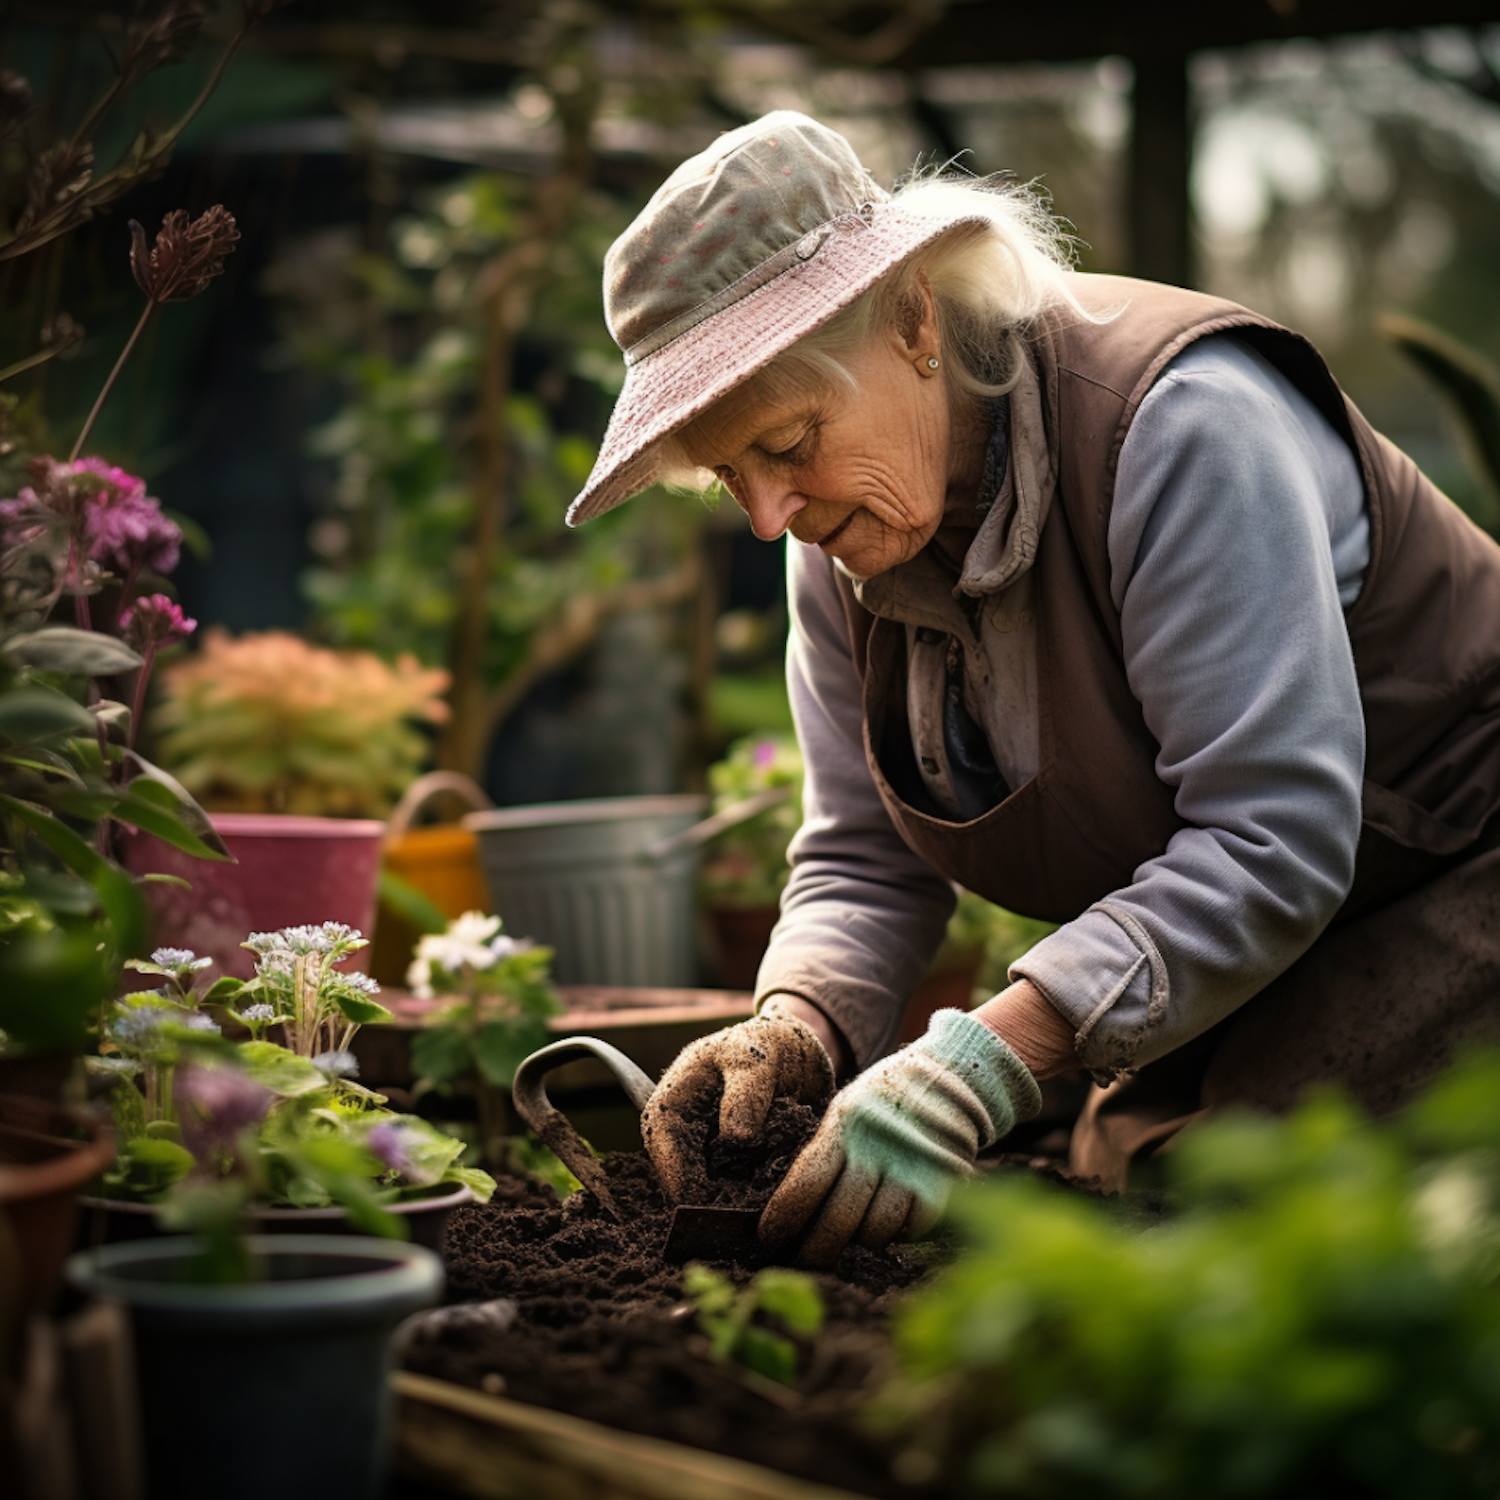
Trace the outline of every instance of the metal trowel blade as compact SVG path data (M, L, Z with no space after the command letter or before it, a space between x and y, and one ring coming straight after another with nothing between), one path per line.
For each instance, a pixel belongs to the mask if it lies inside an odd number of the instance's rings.
M695 1258L733 1260L744 1264L766 1260L766 1252L756 1233L760 1211L706 1206L679 1205L674 1210L663 1254L668 1261L679 1262Z

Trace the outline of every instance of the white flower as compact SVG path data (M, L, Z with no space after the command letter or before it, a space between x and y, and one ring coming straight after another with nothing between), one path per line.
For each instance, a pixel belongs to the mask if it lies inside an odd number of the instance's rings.
M276 1012L271 1005L262 1003L252 1005L238 1013L241 1020L247 1022L268 1022L274 1020Z
M152 950L151 961L158 966L165 969L186 969L192 972L198 972L212 964L211 957L197 958L191 950L165 947Z
M311 1060L316 1067L332 1078L357 1076L358 1070L357 1060L351 1051L339 1049L333 1049L314 1056Z

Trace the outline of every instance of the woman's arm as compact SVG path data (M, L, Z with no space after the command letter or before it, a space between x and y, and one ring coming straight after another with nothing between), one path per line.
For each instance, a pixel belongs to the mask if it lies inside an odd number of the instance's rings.
M829 560L813 548L788 540L788 590L791 626L788 650L788 683L794 720L805 761L803 822L791 846L792 873L782 900L782 913L757 980L758 1001L776 994L795 996L827 1017L849 1049L845 1062L861 1069L890 1049L898 1034L903 1006L940 942L956 898L950 885L900 840L880 800L865 760L860 682L852 660L847 624Z
M1230 339L1206 340L1173 363L1142 404L1121 453L1110 536L1113 589L1120 612L1129 681L1160 747L1156 772L1171 787L1184 824L1161 856L1140 866L1131 883L1036 945L1012 967L1012 976L1031 980L1075 1027L1081 1060L1100 1075L1149 1062L1207 1029L1276 977L1318 937L1349 890L1359 832L1364 749L1362 705L1341 608L1357 594L1365 559L1362 485L1352 455L1319 413L1258 356Z

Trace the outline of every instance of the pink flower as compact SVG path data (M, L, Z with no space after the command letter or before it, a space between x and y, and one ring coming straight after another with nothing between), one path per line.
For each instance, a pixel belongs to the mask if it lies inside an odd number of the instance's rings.
M75 546L89 560L127 579L145 568L164 575L174 569L180 557L181 530L161 513L160 502L146 493L145 481L94 456L67 463L43 456L30 464L37 488L23 488L15 499L0 501L0 517L12 545L37 541L47 530L60 527L75 539Z
M158 593L136 599L120 618L120 627L132 644L143 652L149 647L163 647L185 640L197 628L197 621L185 616L180 606L163 594Z

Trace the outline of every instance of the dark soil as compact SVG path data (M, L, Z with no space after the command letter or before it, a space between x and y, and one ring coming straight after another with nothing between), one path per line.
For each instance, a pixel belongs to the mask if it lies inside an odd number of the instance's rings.
M518 1316L504 1333L451 1327L431 1342L415 1341L403 1354L406 1368L624 1429L714 1451L864 1494L907 1500L933 1493L898 1481L898 1455L860 1422L861 1400L890 1364L886 1317L895 1298L918 1282L941 1251L939 1242L874 1251L848 1248L832 1272L814 1276L827 1308L825 1329L803 1349L796 1389L781 1387L714 1360L682 1296L682 1268L662 1259L671 1214L645 1153L619 1153L605 1160L608 1187L622 1215L616 1223L590 1193L580 1191L560 1202L548 1187L507 1178L489 1205L461 1208L450 1223L447 1246L448 1301L513 1298ZM813 1111L785 1100L777 1101L761 1152L731 1151L704 1129L703 1203L740 1207L762 1207L817 1121ZM709 1260L742 1282L754 1273L748 1265Z

